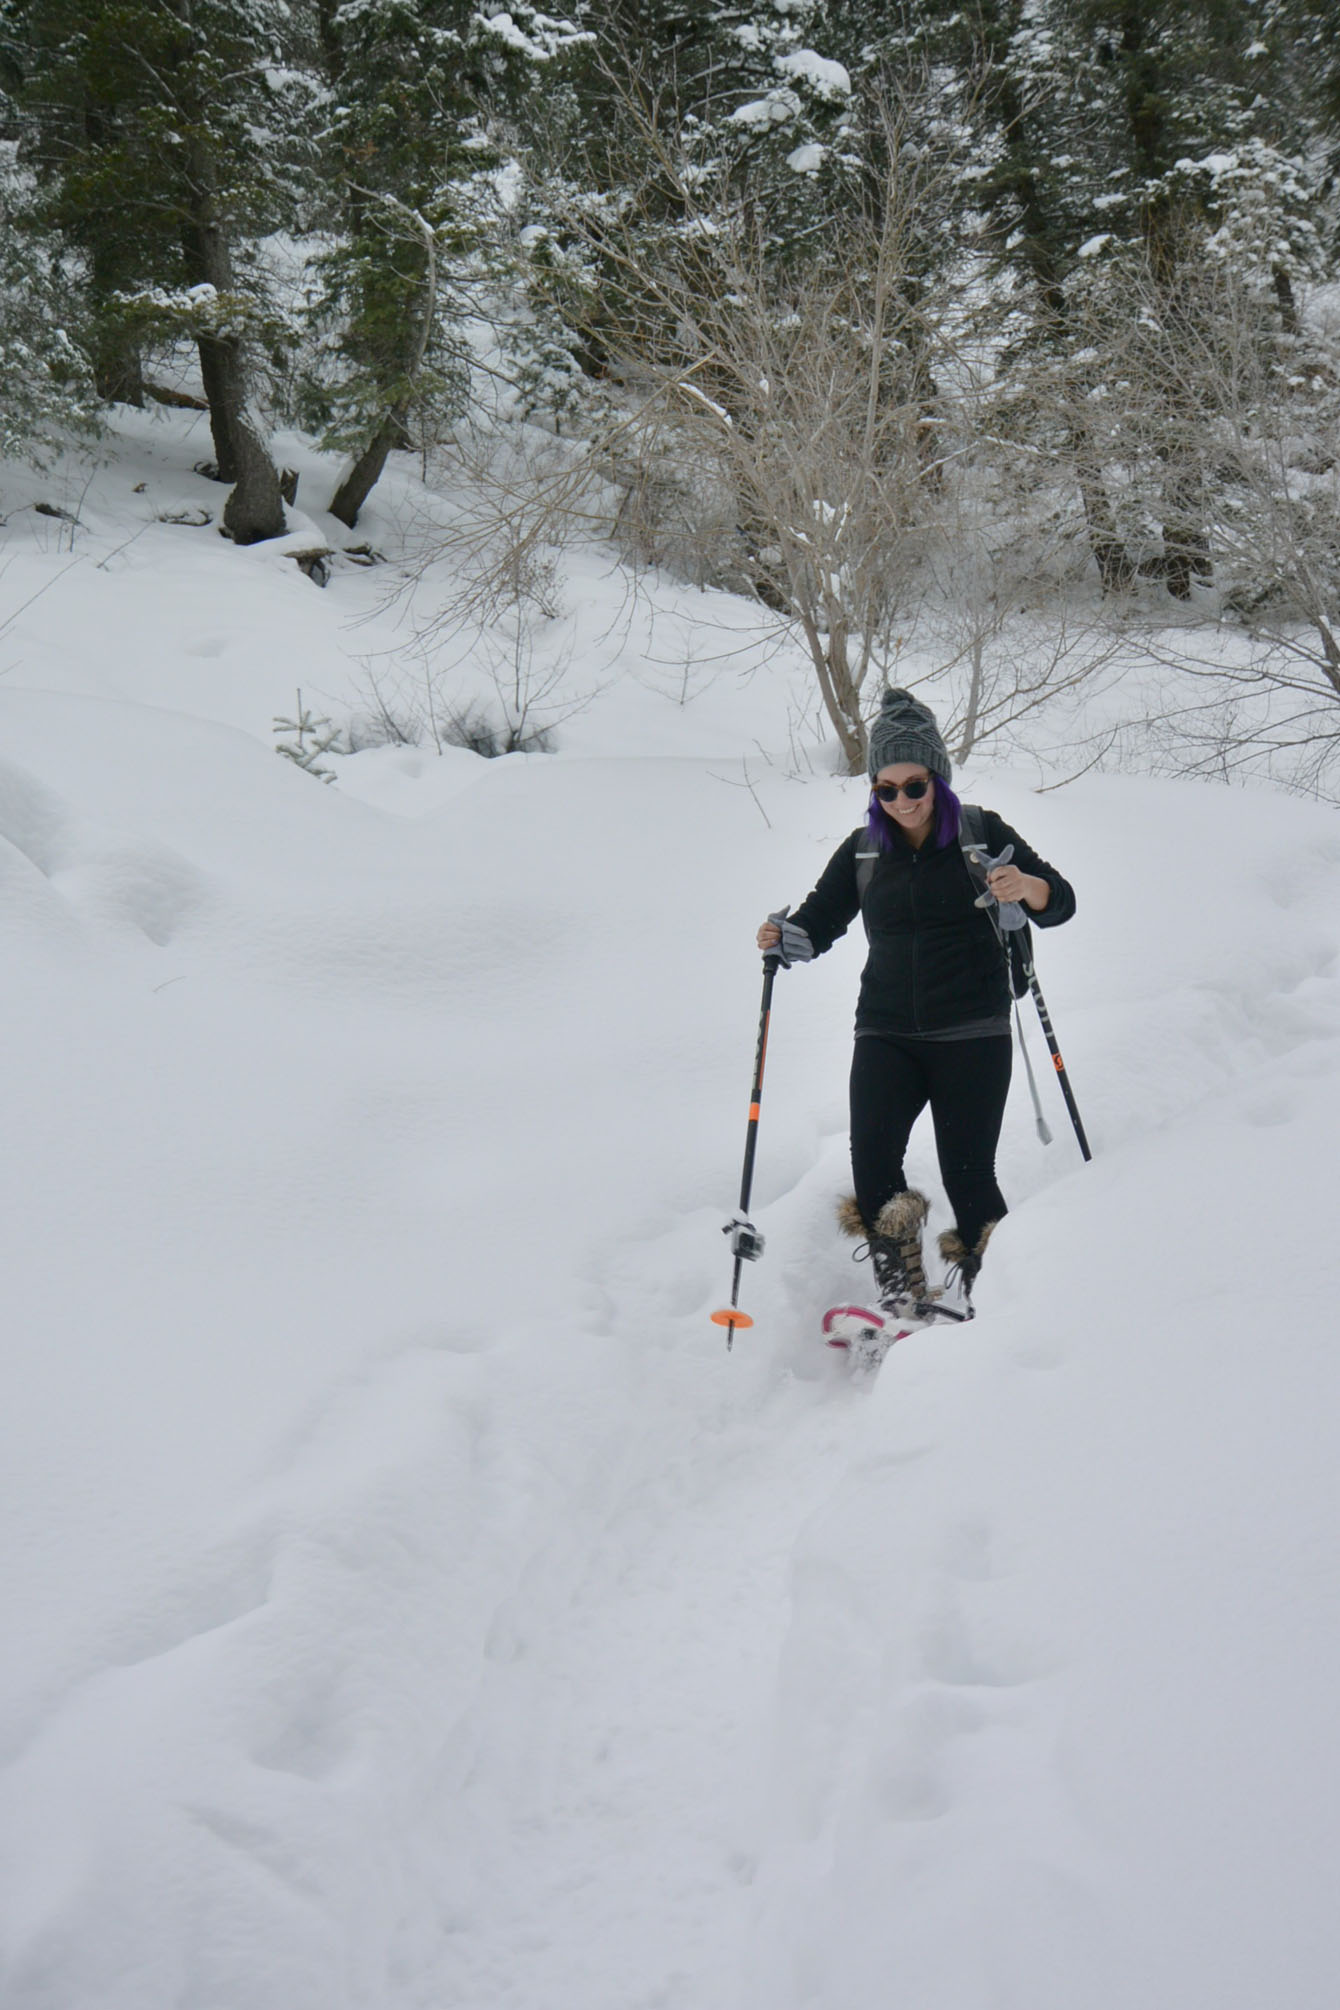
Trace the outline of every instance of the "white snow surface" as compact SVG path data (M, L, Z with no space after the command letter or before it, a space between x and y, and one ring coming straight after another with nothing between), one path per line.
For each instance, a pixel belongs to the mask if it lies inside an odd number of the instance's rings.
M761 976L752 932L767 909L801 897L862 809L864 789L795 760L792 668L749 644L751 609L714 599L735 654L686 698L664 636L712 597L655 587L656 648L606 554L571 559L566 635L609 639L597 692L548 757L382 749L343 761L330 788L274 757L270 726L297 686L333 705L404 631L380 573L341 567L321 594L283 557L135 515L139 479L177 507L219 496L188 470L204 444L180 420L134 423L82 497L21 478L81 515L82 532L10 508L0 709L0 926L4 939L5 1647L0 1695L0 1994L8 2010L1092 2010L1330 2010L1340 1949L1334 1894L1340 1360L1331 1174L1340 1115L1340 830L1332 811L1259 792L1095 776L1040 794L1036 775L979 765L960 778L1075 880L1078 918L1039 940L1039 967L1096 1154L1082 1165L1036 1030L1028 1031L1057 1141L1042 1149L1019 1078L1001 1156L1012 1211L991 1246L972 1327L903 1339L873 1380L855 1383L817 1342L818 1313L862 1283L831 1223L845 1182L845 1081L859 942L778 979L754 1198L768 1252L744 1277L753 1326L728 1353L707 1314L724 1299ZM358 536L389 537L413 483L390 480ZM928 1130L918 1128L910 1168L947 1226Z

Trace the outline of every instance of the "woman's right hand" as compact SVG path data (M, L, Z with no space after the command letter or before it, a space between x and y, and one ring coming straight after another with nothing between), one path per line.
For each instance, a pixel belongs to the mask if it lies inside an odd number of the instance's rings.
M783 908L768 917L757 932L756 942L765 955L776 954L783 968L790 968L793 964L809 962L815 953L806 929L788 918L790 909Z

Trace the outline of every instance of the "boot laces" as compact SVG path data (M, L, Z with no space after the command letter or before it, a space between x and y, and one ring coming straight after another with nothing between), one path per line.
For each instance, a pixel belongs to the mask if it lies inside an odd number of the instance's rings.
M933 1296L949 1301L955 1301L964 1308L964 1316L972 1318L971 1288L978 1266L973 1265L970 1256L949 1261L946 1266L943 1286ZM953 1316L960 1316L956 1311Z

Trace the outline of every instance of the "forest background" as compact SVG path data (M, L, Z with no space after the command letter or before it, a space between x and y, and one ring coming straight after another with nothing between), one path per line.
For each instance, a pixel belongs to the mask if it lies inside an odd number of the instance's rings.
M242 545L286 536L295 482L275 449L276 430L296 427L346 458L330 494L303 501L351 534L392 453L409 453L452 496L453 593L431 612L429 637L504 637L493 712L378 686L368 715L326 733L325 752L360 736L460 738L487 751L541 745L563 714L562 665L533 676L527 638L566 538L612 536L626 563L752 599L761 623L804 654L839 764L860 772L877 687L930 661L956 756L992 737L1008 753L1062 699L1072 763L1263 779L1334 796L1340 748L1340 196L1340 37L1334 7L1300 0L1001 0L1001 4L576 4L564 14L432 0L6 0L0 6L0 458L44 461L83 436L92 455L111 406L194 403L208 413L223 530Z

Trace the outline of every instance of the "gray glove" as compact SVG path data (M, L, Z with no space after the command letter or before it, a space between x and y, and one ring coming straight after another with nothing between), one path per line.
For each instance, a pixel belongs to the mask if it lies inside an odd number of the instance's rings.
M998 925L1002 931L1009 932L1019 930L1026 926L1027 919L1024 907L1016 901L1000 902L988 888L979 895L975 904L982 909L996 908ZM983 852L982 861L987 872L1009 863L1013 856L1014 847L1012 843L1006 846L1000 855L994 858Z
M788 907L768 915L768 920L780 928L781 940L775 951L767 952L778 956L783 968L789 968L792 964L807 962L814 957L813 945L805 929L787 919Z

